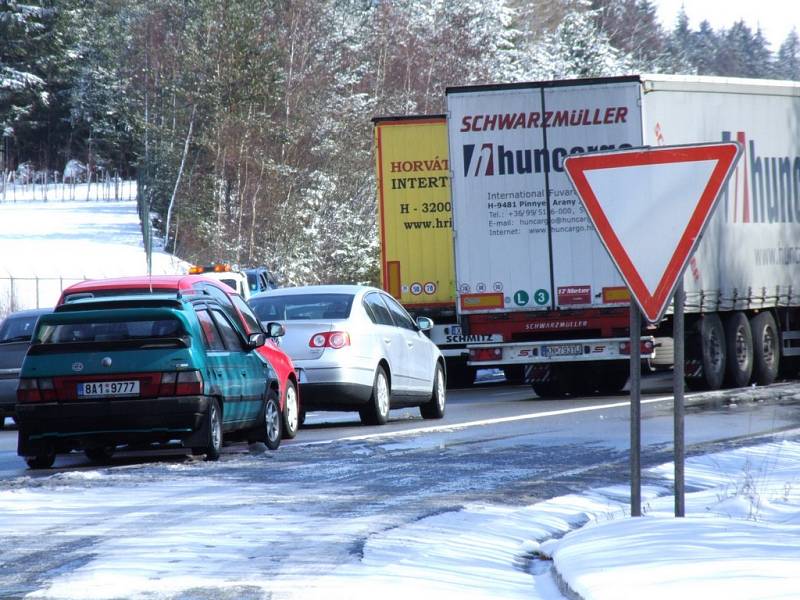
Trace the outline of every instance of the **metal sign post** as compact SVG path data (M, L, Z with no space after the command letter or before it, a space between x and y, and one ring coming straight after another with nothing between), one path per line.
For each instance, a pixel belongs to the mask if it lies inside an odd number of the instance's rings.
M674 471L675 517L685 517L685 508L684 463L685 457L684 434L684 314L685 295L683 282L680 278L675 291L673 301L673 329L674 351L673 385L674 401Z
M641 377L641 313L637 304L632 301L630 307L630 443L631 447L630 454L631 480L631 516L636 517L641 516L641 470L640 466L641 442L640 409Z

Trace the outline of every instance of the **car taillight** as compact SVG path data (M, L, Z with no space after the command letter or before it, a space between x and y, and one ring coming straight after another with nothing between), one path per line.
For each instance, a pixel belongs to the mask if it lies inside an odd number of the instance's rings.
M348 332L336 331L319 333L312 336L309 342L309 347L314 348L329 348L338 349L350 345L350 338Z
M159 391L159 396L170 396L174 395L178 396L199 395L203 394L203 379L200 371L194 370L190 371L170 372L163 372L161 375L161 381Z
M52 378L20 378L17 391L17 401L21 403L44 402L51 402L56 400L56 394Z
M470 361L494 361L502 359L502 348L478 348L476 349L470 349Z

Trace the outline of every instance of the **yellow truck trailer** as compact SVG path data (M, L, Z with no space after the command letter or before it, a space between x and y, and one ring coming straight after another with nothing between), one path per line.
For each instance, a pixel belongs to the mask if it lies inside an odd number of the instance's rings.
M466 343L501 341L489 335L468 336L463 334L457 321L450 185L450 174L446 119L444 115L374 118L374 129L379 218L381 241L381 275L382 287L401 302L413 316L430 316L435 322L430 338L440 347L447 361L448 379L451 384L460 385L473 382L474 370L468 369Z

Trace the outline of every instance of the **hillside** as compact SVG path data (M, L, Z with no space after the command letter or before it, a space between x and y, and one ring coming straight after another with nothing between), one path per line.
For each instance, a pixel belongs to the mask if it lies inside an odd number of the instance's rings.
M71 194L60 193L58 189L51 189L45 202L40 188L35 200L31 191L19 191L14 202L10 194L0 205L0 316L12 310L51 305L56 301L62 288L78 280L144 274L148 271L135 198L135 185L130 181L121 200L101 200L102 188L96 186L88 201L85 186L75 186ZM186 263L155 249L152 264L153 274L186 272Z

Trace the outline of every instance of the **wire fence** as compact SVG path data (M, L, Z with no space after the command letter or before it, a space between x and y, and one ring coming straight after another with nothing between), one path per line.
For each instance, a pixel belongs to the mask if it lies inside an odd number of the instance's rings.
M26 309L49 307L54 307L64 289L77 282L82 281L88 278L84 276L78 277L44 277L34 276L22 277L6 276L0 278L0 318L4 318L8 313Z
M46 175L38 179L21 183L10 178L8 172L0 172L0 203L34 201L55 202L101 200L113 201L118 200L135 200L137 193L137 184L135 180L124 180L116 176L107 175L98 175L84 182L62 181L55 175L50 179Z

